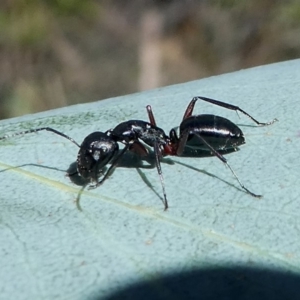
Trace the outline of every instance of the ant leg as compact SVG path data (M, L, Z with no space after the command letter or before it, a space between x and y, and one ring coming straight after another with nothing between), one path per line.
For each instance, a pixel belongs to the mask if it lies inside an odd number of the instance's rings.
M69 140L73 143L80 148L80 146L75 140L61 132L49 127L41 127L43 128L31 129L29 130L16 133L2 137L0 137L0 140L4 140L12 137L26 134L33 133L45 130L46 131L52 132L65 138Z
M146 107L148 115L151 125L157 126L156 123L152 109L153 108L149 105L146 106Z
M159 147L158 143L156 141L154 144L155 159L157 171L160 178L160 180L163 192L164 200L164 210L166 211L168 208L168 203L165 188L164 180L161 167L160 160L161 153Z
M261 196L263 195L259 195L252 192L244 186L244 185L240 180L234 171L228 163L226 158L221 154L214 149L199 133L192 133L194 134L209 148L211 152L225 164L230 170L238 182L241 187L242 188L249 194L254 197L259 198L263 197ZM184 149L185 144L188 136L190 133L187 129L183 134L181 140L180 138L178 149Z
M200 96L197 96L192 99L187 108L184 115L183 120L191 116L194 108L194 106L197 100L199 100L199 99L210 103L215 105L223 107L227 109L238 111L249 117L251 119L258 125L264 126L273 124L274 122L278 121L276 118L269 122L264 123L262 122L257 121L256 119L243 110L237 106L236 106L223 102L209 98Z

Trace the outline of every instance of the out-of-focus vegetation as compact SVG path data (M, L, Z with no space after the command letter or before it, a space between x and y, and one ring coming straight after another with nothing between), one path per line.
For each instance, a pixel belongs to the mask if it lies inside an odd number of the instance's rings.
M0 0L0 119L86 101L92 101L142 90L191 80L253 66L296 58L300 58L300 2L296 0L197 0L162 0L158 1L104 0Z

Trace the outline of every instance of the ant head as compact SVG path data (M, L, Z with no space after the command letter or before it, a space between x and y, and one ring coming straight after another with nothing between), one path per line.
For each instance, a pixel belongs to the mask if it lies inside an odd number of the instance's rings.
M94 132L87 136L84 140L80 147L77 158L77 170L80 175L84 178L93 181L97 181L98 176L101 171L106 165L114 156L118 149L118 144L113 140L105 133L101 132Z

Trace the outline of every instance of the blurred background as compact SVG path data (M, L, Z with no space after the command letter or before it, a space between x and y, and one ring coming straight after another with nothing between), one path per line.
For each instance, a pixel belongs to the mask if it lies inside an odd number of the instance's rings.
M259 65L292 59L300 57L300 0L294 0L133 0L1 0L0 5L0 115L1 119L73 104L98 100L167 85L188 81Z

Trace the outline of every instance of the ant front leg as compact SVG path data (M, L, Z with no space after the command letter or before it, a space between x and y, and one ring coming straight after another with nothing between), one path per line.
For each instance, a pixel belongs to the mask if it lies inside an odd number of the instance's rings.
M244 185L240 180L234 171L228 163L226 158L212 147L198 132L192 132L189 130L185 130L182 134L178 143L177 154L179 156L181 155L186 144L187 139L189 135L189 134L193 134L198 137L201 141L203 143L204 143L211 152L213 154L225 164L230 170L238 182L241 188L243 188L246 192L252 196L257 198L261 198L262 196L263 195L259 195L252 192L244 186Z
M237 106L232 105L228 103L223 102L209 98L200 96L197 96L192 99L187 108L183 117L183 120L191 116L192 115L195 104L199 99L218 106L223 107L227 109L233 110L237 112L239 111L240 112L247 116L251 119L258 125L263 126L270 125L279 120L276 119L276 118L269 122L264 123L262 122L257 121L256 119L246 112Z

